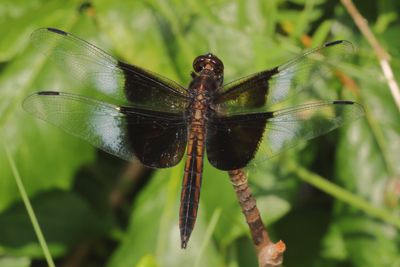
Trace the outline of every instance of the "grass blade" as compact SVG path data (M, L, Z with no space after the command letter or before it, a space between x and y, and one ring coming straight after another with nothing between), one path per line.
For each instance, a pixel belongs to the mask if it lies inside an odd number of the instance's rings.
M4 145L7 157L14 177L17 184L18 189L22 198L24 204L27 210L28 214L33 226L35 232L43 251L44 255L49 267L55 267L55 265L46 242L43 234L41 230L35 214L32 207L26 192L20 176L14 161L12 158L8 148L6 145Z

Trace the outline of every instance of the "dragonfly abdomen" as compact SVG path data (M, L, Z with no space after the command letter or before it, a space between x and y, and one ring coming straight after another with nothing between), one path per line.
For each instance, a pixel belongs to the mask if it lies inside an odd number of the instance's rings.
M187 151L187 158L185 166L181 197L180 216L181 246L182 248L186 248L187 243L195 224L198 209L203 170L204 146L204 127L193 126L189 135Z
M191 114L188 137L187 156L184 172L181 197L180 216L181 247L185 249L190 236L196 221L199 203L201 183L202 181L205 140L206 129L205 127L206 109L207 101L205 81L209 79L199 76L192 84L191 88L193 95L190 113Z

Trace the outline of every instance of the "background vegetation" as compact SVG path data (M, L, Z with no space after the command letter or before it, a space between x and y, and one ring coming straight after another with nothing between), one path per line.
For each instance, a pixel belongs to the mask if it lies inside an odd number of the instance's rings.
M250 184L271 237L275 241L284 240L288 248L285 257L285 266L350 266L359 267L400 266L399 210L400 182L400 117L373 51L340 2L331 0L274 0L198 1L194 0L94 1L89 7L80 1L0 0L0 267L47 266L17 189L4 147L7 146L21 176L57 266L257 266L256 256L244 221L227 174L206 166L198 221L187 250L180 250L178 223L179 198L183 164L164 170L145 170L136 164L130 164L98 151L90 145L30 116L21 109L21 102L30 93L41 90L74 91L61 78L61 71L50 64L46 58L29 45L29 33L40 27L56 27L75 34L120 58L178 81L184 85L189 83L192 60L195 56L210 51L218 55L225 63L227 81L282 63L304 50L330 40L346 39L358 46L357 54L339 66L344 76L326 82L323 89L333 98L352 99L364 105L366 112L365 118L285 153L250 170ZM400 81L400 18L400 2L395 0L377 1L355 1L379 41L391 56L396 79Z

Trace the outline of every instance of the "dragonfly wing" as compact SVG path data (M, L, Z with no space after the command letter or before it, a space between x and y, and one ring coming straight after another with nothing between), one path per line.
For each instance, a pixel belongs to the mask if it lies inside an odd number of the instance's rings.
M350 42L342 40L326 43L321 46L303 53L302 55L280 66L251 75L226 84L214 99L215 110L220 110L226 114L241 114L251 112L265 112L274 108L274 105L279 104L294 97L301 93L310 93L317 80L323 78L324 74L331 71L333 63L341 60L350 54L354 48Z
M362 106L352 101L332 101L328 102L320 102L302 105L273 112L258 113L228 116L227 117L217 116L210 118L207 134L206 146L208 158L211 164L217 168L223 170L230 170L242 168L249 164L250 161L270 158L291 147L301 142L315 138L341 126L346 123L353 121L364 115L364 110Z
M159 75L135 66L119 61L95 46L69 33L57 29L49 28L41 28L32 33L31 38L31 42L38 50L46 55L58 65L62 71L73 77L82 86L94 89L101 94L113 98L118 104L139 106L149 109L166 110L172 112L181 112L187 105L187 90L175 82Z
M58 127L70 134L80 138L109 153L126 160L131 160L135 157L145 165L150 167L161 168L173 166L180 162L185 150L187 137L187 131L184 116L172 113L143 110L136 108L107 104L96 100L72 94L50 91L43 91L32 95L25 99L23 106L25 110L33 115Z

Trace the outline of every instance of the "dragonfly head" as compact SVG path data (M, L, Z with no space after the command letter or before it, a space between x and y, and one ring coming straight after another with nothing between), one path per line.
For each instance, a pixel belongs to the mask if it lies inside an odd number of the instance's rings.
M214 55L210 53L206 53L208 54L198 56L193 62L193 68L196 73L206 72L214 74L219 82L222 84L223 78L224 65L220 59Z

